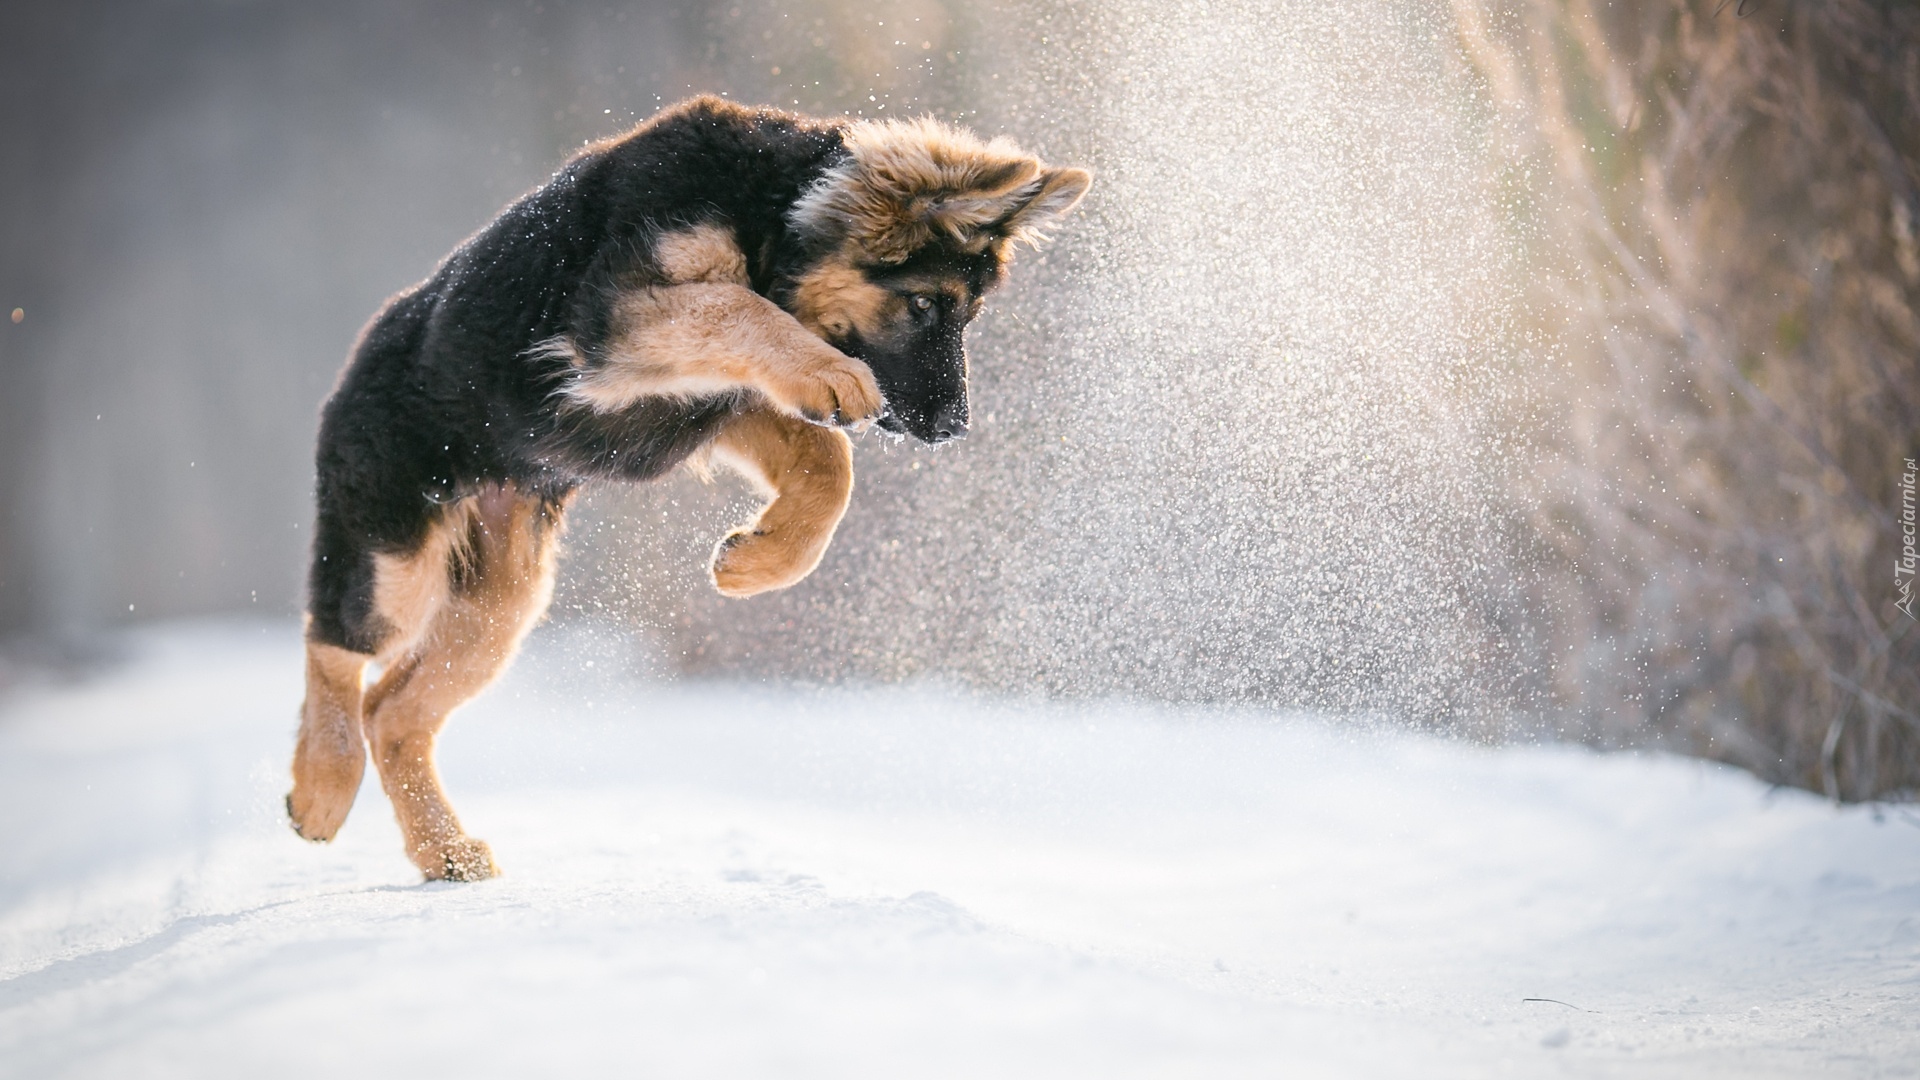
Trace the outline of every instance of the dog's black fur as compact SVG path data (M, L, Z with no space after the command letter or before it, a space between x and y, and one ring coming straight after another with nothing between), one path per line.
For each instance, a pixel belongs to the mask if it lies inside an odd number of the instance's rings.
M703 224L722 224L745 256L751 289L792 311L794 283L837 239L795 230L790 212L803 193L847 159L843 124L701 98L669 109L626 136L590 147L453 252L428 280L392 299L365 331L322 416L317 459L318 518L310 580L311 638L367 655L378 651L384 631L373 611L373 554L411 551L422 541L437 507L490 484L509 483L557 508L577 485L591 478L642 480L659 476L698 450L730 416L755 404L747 391L692 398L650 398L616 413L557 407L555 390L581 366L602 362L618 295L659 278L652 246L666 232ZM967 282L965 298L940 297L925 310L915 308L911 330L872 342L851 329L829 343L869 364L890 408L881 425L931 442L964 434L967 414L963 330L1000 271L1002 250L936 237L904 258L860 267L879 285L935 271ZM573 345L571 358L541 350L541 343L563 338Z

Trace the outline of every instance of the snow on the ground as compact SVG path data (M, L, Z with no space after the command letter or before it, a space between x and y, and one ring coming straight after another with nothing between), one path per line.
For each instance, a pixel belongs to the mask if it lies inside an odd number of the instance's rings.
M470 830L491 842L507 877L478 885L420 884L372 776L340 840L323 848L297 840L281 819L300 666L291 628L194 626L147 634L131 662L84 683L19 688L0 701L0 1069L6 1077L633 1076L660 1077L1713 1077L1920 1075L1920 830L1692 761L1545 747L1490 749L1293 717L1133 706L988 703L939 687L854 691L648 682L619 674L621 650L549 627L506 681L456 719L442 745L443 774Z

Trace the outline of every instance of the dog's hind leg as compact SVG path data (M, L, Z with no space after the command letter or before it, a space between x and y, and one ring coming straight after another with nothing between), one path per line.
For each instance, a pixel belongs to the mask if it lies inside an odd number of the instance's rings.
M820 562L849 503L853 480L851 444L844 432L821 427L767 410L756 410L734 417L715 438L709 450L712 460L727 465L761 488L771 499L752 523L735 530L720 541L712 557L711 572L715 587L726 596L743 597L793 585L808 575Z
M449 514L446 528L466 527L465 543L450 546L449 562L441 567L396 567L394 573L449 573L452 587L412 646L365 695L365 727L382 784L395 810L409 857L429 879L478 880L498 873L487 844L465 834L442 787L433 760L436 737L451 712L483 690L505 669L524 637L545 611L552 594L559 505L500 487L463 501L464 514Z
M318 516L306 631L306 692L292 769L294 782L285 804L295 832L308 840L331 841L348 816L364 774L365 761L363 676L369 664L377 661L389 667L410 648L449 593L448 561L457 531L448 527L448 516L465 514L461 503L437 513L417 551L406 557L367 551L353 528L342 524L335 505L323 498ZM372 594L371 610L355 599Z
M366 755L362 733L362 676L370 656L309 639L306 646L306 690L293 765L294 785L285 802L293 827L304 839L329 842L347 817L362 779Z

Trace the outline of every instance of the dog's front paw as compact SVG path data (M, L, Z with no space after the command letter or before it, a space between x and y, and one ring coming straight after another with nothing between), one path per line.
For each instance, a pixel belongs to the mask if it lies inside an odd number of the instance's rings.
M829 349L828 354L812 364L783 389L776 404L812 423L834 426L855 426L874 420L884 411L885 402L869 367L861 361Z
M728 597L743 598L790 586L807 576L817 561L817 554L799 548L791 539L750 528L742 528L728 534L717 545L711 561L711 575L716 590Z

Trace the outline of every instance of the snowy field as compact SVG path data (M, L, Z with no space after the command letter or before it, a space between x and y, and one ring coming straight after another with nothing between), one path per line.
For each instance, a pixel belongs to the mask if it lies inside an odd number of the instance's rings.
M1549 747L1494 750L1279 716L1104 705L984 703L937 687L859 692L650 682L621 674L621 650L548 627L508 680L455 720L442 749L443 773L471 832L491 842L507 876L481 885L420 884L372 777L337 844L300 842L281 818L300 667L291 627L181 626L135 638L129 661L86 682L18 687L0 700L0 1069L5 1077L637 1076L656 1077L1920 1077L1920 818L1840 809L1701 763Z

